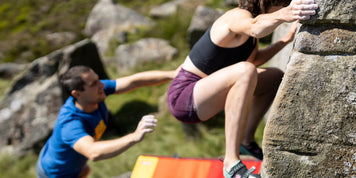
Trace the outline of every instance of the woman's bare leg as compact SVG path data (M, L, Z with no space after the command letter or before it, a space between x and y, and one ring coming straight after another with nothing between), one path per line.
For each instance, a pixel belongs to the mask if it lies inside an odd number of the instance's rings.
M223 109L225 108L225 125L226 149L224 162L224 166L228 171L239 159L239 146L244 135L244 129L247 123L247 119L252 102L254 91L257 84L257 72L255 67L253 64L246 62L241 62L239 63L222 69L198 81L194 89L194 101L197 108L198 115L201 120L207 120Z
M254 140L255 132L260 122L265 114L268 110L273 101L281 81L283 76L283 72L276 68L265 68L263 69L257 69L258 75L258 80L254 95L252 102L252 106L244 136L242 143L243 145L247 145Z
M254 90L256 83L257 79L251 74L250 78L246 78L241 81L236 82L229 92L226 100L225 111L225 132L226 150L224 164L226 169L229 170L232 165L236 163L237 159L239 161L240 145L243 138L247 122L247 120L251 107Z

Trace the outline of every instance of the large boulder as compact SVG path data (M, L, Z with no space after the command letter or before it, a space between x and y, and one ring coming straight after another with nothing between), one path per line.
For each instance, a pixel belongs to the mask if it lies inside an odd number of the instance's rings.
M295 47L286 70L284 77L272 107L271 113L265 129L263 143L264 159L261 171L262 177L356 177L356 50L355 46L356 38L356 1L348 0L318 0L318 14L314 16L308 21L304 21L294 43Z
M115 47L119 44L126 42L126 37L127 33L132 33L134 34L138 32L138 28L150 28L155 24L149 18L145 17L133 10L125 7L117 3L112 0L100 0L94 7L89 16L87 20L85 28L84 33L92 37L91 40L96 44L99 51L100 56L105 63L108 64L111 62Z
M45 34L45 37L47 41L48 39L48 44L52 46L61 47L71 44L76 38L77 40L77 35L73 32L54 32L56 33L51 33Z
M172 60L175 55L177 54L178 50L170 45L169 41L161 39L155 38L146 38L138 41L132 44L125 44L121 45L116 49L115 54L115 62L118 70L128 70L139 64L147 62L161 62L168 61Z
M152 26L153 22L149 19L128 8L116 3L112 0L100 0L94 7L89 16L87 20L86 25L84 30L85 34L91 36L98 32L111 26L115 26L120 25L125 26L129 25L130 26Z
M205 6L198 6L196 9L193 17L187 31L187 40L191 48L197 42L204 33L213 23L217 18L221 16L224 12L223 10L218 10Z
M2 63L4 64L0 64L0 78L9 79L13 78L15 76L25 69L26 68L26 64L9 63Z
M163 18L172 16L177 13L178 10L180 5L186 1L187 0L173 0L175 1L170 1L162 4L151 9L150 14L153 18Z
M112 54L110 56L111 50L111 48L116 48L118 44L122 44L127 42L127 35L129 32L134 33L138 31L127 26L126 27L120 26L111 26L107 28L102 30L101 30L93 35L91 39L96 45L99 51L100 56L104 62L110 62L110 58Z
M49 133L48 128L52 128L57 114L62 103L61 92L55 74L55 70L58 65L58 61L61 56L57 51L47 56L33 61L26 72L14 82L9 91L4 97L0 104L0 151L3 152L5 151L17 155L22 155L33 148L35 144L48 137Z
M46 56L37 59L33 61L25 72L14 81L8 92L1 101L0 106L0 152L7 152L16 155L22 155L41 147L51 133L60 108L67 96L63 93L58 81L58 76L72 66L77 65L87 65L97 72L100 78L107 78L105 71L99 57L95 44L88 40L84 40L75 44L53 52Z

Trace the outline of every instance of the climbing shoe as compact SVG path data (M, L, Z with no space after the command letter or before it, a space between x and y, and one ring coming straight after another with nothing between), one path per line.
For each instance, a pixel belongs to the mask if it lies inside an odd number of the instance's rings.
M253 167L248 170L244 164L240 161L238 161L230 170L228 173L224 167L223 169L223 173L225 178L260 178L260 175L251 173L257 168Z
M251 155L255 157L260 160L263 160L263 155L262 150L255 141L251 141L249 145L245 146L241 144L240 149L240 154L243 155Z

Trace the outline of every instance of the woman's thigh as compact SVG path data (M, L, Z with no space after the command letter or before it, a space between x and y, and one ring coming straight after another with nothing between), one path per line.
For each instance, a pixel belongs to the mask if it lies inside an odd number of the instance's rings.
M256 69L254 65L248 62L241 62L234 65L221 69L202 79L197 82L194 88L193 94L195 106L196 107L199 118L204 121L210 118L219 112L224 109L226 98L232 86L236 83L241 84L241 87L249 87L248 83L257 76Z

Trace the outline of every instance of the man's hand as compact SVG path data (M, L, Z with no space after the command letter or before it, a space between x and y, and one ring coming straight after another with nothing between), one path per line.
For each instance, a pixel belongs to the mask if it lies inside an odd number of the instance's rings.
M154 131L153 128L156 127L157 121L153 115L146 115L144 116L143 116L136 129L134 133L136 139L134 139L138 142L142 141L146 133L150 133Z
M286 17L286 22L291 22L297 20L307 20L311 17L310 16L315 14L317 12L315 11L318 7L318 6L315 2L314 4L314 0L292 0L292 1L288 7L286 7L287 11L288 11L285 17Z

